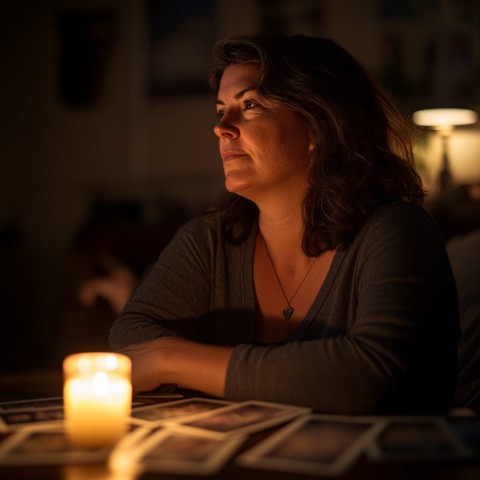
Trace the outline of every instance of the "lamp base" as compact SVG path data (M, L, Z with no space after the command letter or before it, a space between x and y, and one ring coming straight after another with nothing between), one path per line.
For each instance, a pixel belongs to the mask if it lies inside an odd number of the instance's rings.
M448 134L441 134L442 142L442 166L438 178L438 182L440 194L451 192L454 190L455 186L454 180L450 168L450 163L448 155Z

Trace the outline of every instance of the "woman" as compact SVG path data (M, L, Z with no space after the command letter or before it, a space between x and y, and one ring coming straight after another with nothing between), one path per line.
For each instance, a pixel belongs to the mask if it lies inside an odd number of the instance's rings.
M388 96L347 52L330 40L297 36L228 39L217 43L212 83L217 92L218 123L215 127L224 168L226 189L232 194L228 203L188 223L160 256L152 272L114 324L110 335L111 347L132 357L134 390L150 390L163 383L173 383L232 400L254 399L304 405L325 413L441 412L453 404L457 331L457 303L455 287L441 234L421 206L424 194L414 169L408 127Z

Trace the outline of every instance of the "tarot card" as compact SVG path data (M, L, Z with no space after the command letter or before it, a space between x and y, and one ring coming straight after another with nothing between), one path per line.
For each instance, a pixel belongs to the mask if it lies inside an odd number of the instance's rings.
M36 425L23 428L13 433L0 444L0 465L31 465L77 463L94 463L104 461L108 455L108 449L82 448L72 446L69 441L63 426L51 425Z
M339 475L346 471L363 452L371 439L376 435L381 427L381 423L374 419L358 417L350 417L329 415L311 414L299 418L275 433L240 456L237 461L241 466L294 473L331 476Z
M164 427L160 426L156 426L150 422L138 419L131 418L129 428L127 433L116 444L112 453L115 452L119 453L132 448L147 437L159 431Z
M129 431L115 446L110 453L108 460L109 469L114 472L118 472L122 474L128 473L131 477L135 477L134 473L140 473L140 466L137 462L133 461L131 452L139 448L146 439L164 429L164 426L156 426L151 422L132 418Z
M222 438L214 438L210 435L199 432L194 433L182 431L178 431L174 428L165 428L157 431L137 444L137 448L132 448L125 450L122 456L122 463L117 467L124 471L161 472L195 475L209 475L218 472L232 456L244 440L240 435L226 439Z
M53 409L48 408L44 409L19 410L8 412L4 412L0 413L0 431L41 423L61 422L64 417L63 408L57 408Z
M225 436L229 435L244 434L262 430L274 425L290 420L296 417L310 412L309 408L298 407L289 405L256 401L247 401L245 402L237 403L211 411L176 420L174 424L191 429L198 429L210 432L213 434Z
M226 401L202 398L191 398L182 400L158 404L135 408L131 413L134 418L156 423L161 423L167 420L177 419L181 417L188 416L202 412L209 411L232 404Z
M41 398L25 400L4 402L0 402L0 413L8 413L14 411L28 410L37 409L57 409L63 407L63 397L48 397L46 398Z
M382 429L369 447L368 455L372 460L383 461L445 461L465 458L468 453L464 445L448 429L443 419L439 417L393 417L387 419Z

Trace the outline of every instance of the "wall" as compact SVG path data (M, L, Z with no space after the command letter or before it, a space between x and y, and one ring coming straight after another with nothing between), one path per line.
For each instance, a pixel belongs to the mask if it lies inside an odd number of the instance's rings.
M129 92L131 88L131 69L128 53L130 46L128 35L119 34L105 77L100 101L94 107L80 108L65 105L58 93L58 15L66 6L71 7L75 2L22 0L14 2L2 2L0 16L2 39L1 139L2 159L0 221L14 223L20 231L17 244L2 249L3 262L14 256L20 260L17 265L8 264L9 271L2 271L3 276L17 278L15 286L6 279L2 295L6 300L1 311L2 321L6 327L5 350L12 354L4 358L5 366L22 362L22 354L7 348L13 343L8 334L23 338L18 342L23 348L27 339L33 338L30 350L40 349L47 357L51 340L61 319L60 306L73 296L71 256L72 242L79 225L87 214L92 191L100 186L123 185L129 174L131 127ZM120 32L128 32L128 2L100 2L114 6ZM95 4L99 2L81 2Z
M94 199L131 199L147 203L163 196L184 202L190 211L195 211L222 191L222 175L212 128L215 120L211 93L149 99L145 93L148 65L147 19L143 1L129 0L17 0L0 2L1 68L0 111L1 127L0 225L4 225L0 255L1 280L0 317L4 326L3 353L0 357L0 368L31 363L32 359L59 360L52 353L59 329L67 329L64 310L75 302L75 266L72 261L72 246L80 227L89 217ZM291 33L316 33L335 38L362 61L369 70L381 73L386 54L382 40L384 33L403 32L405 61L404 72L412 85L422 84L426 69L420 47L428 32L441 32L441 17L435 17L431 23L397 20L378 21L376 0L335 0L303 1L281 3L291 21ZM93 105L76 107L65 103L59 92L59 53L60 43L58 20L61 13L87 10L102 7L112 12L111 44L103 63L103 75L99 76L99 97ZM217 0L217 35L257 33L264 27L257 0ZM474 152L478 149L478 130L475 126L468 166L480 182L479 169ZM318 27L302 18L302 8L312 8L320 14ZM399 95L408 111L421 104L418 92L403 98L400 90ZM431 152L424 141L419 150L424 157L438 154L434 143ZM428 165L428 175L433 178L436 164ZM19 354L20 349L31 349L32 355ZM479 34L478 23L469 28Z

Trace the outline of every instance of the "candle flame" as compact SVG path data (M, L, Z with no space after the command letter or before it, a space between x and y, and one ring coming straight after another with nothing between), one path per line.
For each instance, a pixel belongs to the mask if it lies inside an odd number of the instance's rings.
M92 383L92 387L94 394L100 397L104 397L106 394L108 390L109 385L109 381L107 375L103 372L98 372L100 373L96 373L93 379Z

